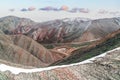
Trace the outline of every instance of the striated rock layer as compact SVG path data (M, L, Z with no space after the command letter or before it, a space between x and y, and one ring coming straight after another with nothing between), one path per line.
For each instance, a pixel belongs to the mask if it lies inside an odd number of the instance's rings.
M0 34L0 59L8 61L13 63L20 64L26 66L40 67L44 67L49 65L54 62L56 62L56 61L61 59L65 57L67 55L62 54L58 52L57 53L53 51L52 52L49 50L48 50L38 43L30 38L23 35L10 35L12 36L8 35Z

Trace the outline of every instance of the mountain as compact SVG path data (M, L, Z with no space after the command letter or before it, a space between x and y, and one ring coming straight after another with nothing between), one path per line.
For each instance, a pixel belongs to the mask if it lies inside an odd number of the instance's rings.
M120 18L110 18L94 20L84 19L79 18L71 19L66 19L49 21L47 22L37 23L30 20L26 19L21 22L21 18L16 17L12 16L8 16L0 19L0 31L1 29L0 36L0 79L5 80L27 80L25 79L32 80L102 80L119 80L120 78L120 74L119 76L120 70ZM40 43L42 43L45 45L49 44L51 47L51 44L56 47L49 49L48 49L42 46ZM13 74L16 72L21 72L18 74ZM95 58L100 54L99 58ZM86 59L90 59L91 60L86 60ZM27 68L28 69L23 69L23 68ZM14 19L18 19L18 21L16 20ZM36 69L33 68L38 68Z
M37 41L41 43L60 43L67 42L65 43L72 42L81 42L93 40L101 38L112 32L116 31L116 30L120 29L120 18L109 18L93 20L82 18L73 18L69 19L69 18L58 20L54 20L45 22L37 23L28 19L15 17L13 16L8 16L0 19L0 27L3 32L7 34L23 34L32 38Z
M40 67L44 67L49 65L54 62L56 62L56 61L61 59L65 57L65 55L61 53L53 51L48 50L38 43L30 38L23 35L6 35L0 34L0 59L11 62L12 63L20 64L25 66Z
M0 18L0 30L1 30L5 33L7 34L11 34L13 30L15 30L17 28L23 27L21 28L26 27L26 29L29 25L33 25L35 23L33 21L29 19L16 17L12 16L8 16Z
M61 65L74 63L82 61L98 55L110 50L111 50L115 48L120 47L120 30L118 30L114 32L109 34L101 39L96 41L89 45L85 47L75 50L71 53L72 54L67 57L59 61L58 61L52 65Z

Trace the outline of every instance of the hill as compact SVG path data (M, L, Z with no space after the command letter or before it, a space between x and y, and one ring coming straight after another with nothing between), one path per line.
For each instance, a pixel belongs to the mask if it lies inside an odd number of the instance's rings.
M48 50L38 43L30 38L23 35L8 35L0 34L0 59L11 62L12 63L20 64L26 66L40 67L44 67L49 65L54 62L56 62L56 61L65 57L65 55L58 52L56 52Z
M120 47L120 30L118 30L114 32L110 34L109 34L101 39L99 40L98 40L90 45L87 46L76 50L72 52L70 56L67 57L62 60L59 61L54 64L55 65L61 65L74 63L82 61L98 55L110 50L114 49L115 48Z

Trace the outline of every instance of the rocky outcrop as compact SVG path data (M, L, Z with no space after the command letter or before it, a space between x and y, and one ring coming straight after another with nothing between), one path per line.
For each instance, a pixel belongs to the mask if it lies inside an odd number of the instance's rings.
M119 29L120 29L120 18L110 18L94 20L84 19L79 18L71 19L65 19L49 21L48 22L36 23L28 19L21 18L10 16L6 17L4 17L0 19L0 27L3 32L7 34L23 34L28 36L39 42L44 43L68 42L81 42L93 40L106 36L106 35Z

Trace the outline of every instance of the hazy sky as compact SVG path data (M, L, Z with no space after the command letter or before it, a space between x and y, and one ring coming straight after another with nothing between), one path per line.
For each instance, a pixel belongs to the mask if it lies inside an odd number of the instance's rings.
M103 18L115 17L120 16L120 0L1 0L0 3L0 17L8 16L11 15L21 17L29 18L35 21L39 21L38 22L50 20L57 19L68 18L81 17L94 19ZM43 8L49 6L54 7L58 9L62 6L65 5L69 7L69 10L67 11L43 11L37 9ZM73 8L83 8L87 9L88 7L88 13L80 12L74 13L70 13L69 11ZM32 11L28 11L24 12L22 11L24 7L25 8L28 10L29 7L33 7L32 6L36 8L36 9Z
M63 5L66 5L71 8L74 7L84 8L95 9L110 9L114 10L115 8L115 10L120 9L120 0L1 0L0 3L0 9L3 10L7 10L12 8L19 9L23 8L27 8L31 6L33 6L37 8L39 8L47 6L51 6L59 8L60 7Z

